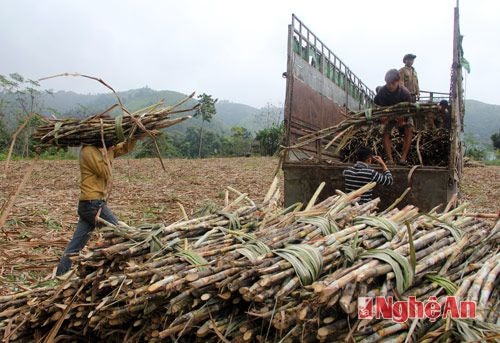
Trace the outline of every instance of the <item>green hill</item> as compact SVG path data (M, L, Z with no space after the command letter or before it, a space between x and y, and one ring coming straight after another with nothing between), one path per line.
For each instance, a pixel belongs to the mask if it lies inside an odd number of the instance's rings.
M116 103L116 99L115 95L111 93L101 94L79 94L68 91L59 91L52 94L44 94L42 101L44 107L54 109L61 117L78 116L86 116L103 110ZM186 97L186 95L178 92L170 91L156 91L149 88L141 88L117 93L127 109L134 111L151 105L163 99L166 104L173 104Z
M111 93L105 94L78 94L73 92L63 91L58 91L51 95L47 94L43 96L43 103L44 107L54 110L57 116L66 117L82 117L102 111L116 102L115 96ZM212 122L207 125L207 127L217 131L229 130L232 126L242 126L252 131L260 130L263 126L262 121L257 119L261 110L254 107L225 100L220 100L216 105L217 113ZM117 93L119 96L126 108L132 111L149 106L163 99L165 103L170 105L176 103L187 95L177 92L165 90L158 91L147 88L141 88ZM195 118L176 126L174 130L183 131L186 127L199 124L200 120ZM193 106L194 100L187 103L186 106Z
M464 132L473 134L479 141L491 144L491 135L500 131L500 105L493 105L474 100L466 100L465 109L464 128Z
M206 127L218 132L227 132L232 126L242 126L254 132L268 126L273 122L283 119L283 108L269 105L260 109L247 105L220 99L216 105L217 113L213 120ZM58 117L85 117L102 111L117 102L113 93L101 94L79 94L69 91L59 91L52 94L43 94L42 107L52 110L42 112L50 115L52 111ZM482 142L491 143L490 136L500 130L500 105L493 105L474 100L466 100L465 127L465 132L473 134L476 139ZM166 104L173 104L184 98L186 95L175 91L163 90L159 91L147 88L134 89L118 93L125 106L132 111L151 105L163 99ZM172 127L172 130L184 132L187 127L200 125L200 120L195 118ZM192 106L195 99L185 105Z

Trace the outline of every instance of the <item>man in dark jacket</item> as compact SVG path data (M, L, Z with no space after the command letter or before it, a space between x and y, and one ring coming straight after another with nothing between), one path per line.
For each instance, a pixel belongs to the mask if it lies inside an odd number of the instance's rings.
M379 106L391 106L403 102L411 102L411 96L409 92L405 87L400 85L400 75L397 69L390 69L385 76L386 85L380 88L374 99L374 103ZM391 130L396 126L404 129L403 148L399 162L400 165L406 165L408 164L406 160L411 146L411 142L413 134L413 120L411 117L407 119L403 118L398 118L390 120L387 119L383 121L384 127L383 142L389 165L394 163L392 152Z

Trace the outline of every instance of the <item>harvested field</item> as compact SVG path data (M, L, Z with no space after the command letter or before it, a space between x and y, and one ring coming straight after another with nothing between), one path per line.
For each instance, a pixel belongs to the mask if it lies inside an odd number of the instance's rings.
M111 195L110 206L118 217L129 224L169 222L180 219L182 215L178 203L182 203L187 213L191 214L212 202L222 205L224 201L224 187L231 186L257 200L262 198L270 184L272 175L277 163L275 158L255 157L249 158L220 158L197 160L171 159L165 161L167 171L163 172L157 159L127 160L116 160L113 191ZM71 236L77 221L76 208L79 192L79 173L77 161L39 161L35 167L32 177L17 199L5 228L1 230L0 253L1 268L0 273L1 295L40 279L50 278L64 247ZM500 178L500 167L466 168L463 185L464 199L471 202L470 211L487 212L497 212L500 208L500 192L498 182ZM29 162L12 162L8 178L0 183L0 205L4 202L20 182ZM4 162L0 162L0 167L3 172Z
M496 212L500 211L500 166L487 166L489 167L469 168L464 168L464 181L462 184L463 199L466 201L471 203L471 210L473 209L479 212Z
M170 222L180 219L182 215L178 202L182 204L189 215L213 202L223 204L225 186L231 186L242 192L248 193L251 198L260 199L270 184L277 160L273 158L218 158L216 159L190 160L180 159L165 160L166 172L163 171L158 159L143 159L139 160L119 159L115 161L113 190L109 202L112 209L117 216L128 224ZM77 222L76 208L79 194L79 170L77 161L39 161L36 166L31 178L25 188L18 197L4 229L0 233L2 237L0 244L0 259L2 268L0 271L1 293L6 293L14 287L22 285L50 275L72 234ZM29 165L28 161L10 162L10 170L8 178L0 183L0 204L4 203L10 194L15 191ZM0 167L3 172L4 162L0 162Z

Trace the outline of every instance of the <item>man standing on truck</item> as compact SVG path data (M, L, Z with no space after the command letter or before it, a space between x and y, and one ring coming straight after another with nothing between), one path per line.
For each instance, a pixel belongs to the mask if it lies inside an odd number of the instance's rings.
M403 63L406 65L399 70L400 78L400 84L408 89L411 95L411 102L415 102L419 99L420 95L419 90L419 86L417 74L413 65L416 55L412 54L406 54L403 58Z
M389 164L394 164L392 152L391 130L396 126L404 129L403 146L401 157L398 163L405 166L409 164L406 161L411 145L413 130L413 119L410 117L406 119L404 118L387 119L381 120L384 125L383 134L383 143L385 152L386 152ZM390 69L385 76L386 85L381 87L374 99L374 103L379 106L391 106L403 102L411 102L411 97L410 93L405 87L400 85L400 75L397 69Z
M360 147L356 153L356 157L357 161L355 165L344 170L343 174L345 183L345 192L351 192L356 190L371 182L375 182L378 184L389 186L393 183L393 178L391 173L381 157L379 156L374 156L370 148L364 147ZM362 204L371 201L373 197L372 189L371 189L362 195L361 199L358 203ZM380 173L369 166L373 161L377 162L382 168L384 172Z

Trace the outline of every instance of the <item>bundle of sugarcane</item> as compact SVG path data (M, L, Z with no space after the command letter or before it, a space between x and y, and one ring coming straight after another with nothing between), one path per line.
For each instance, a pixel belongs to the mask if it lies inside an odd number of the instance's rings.
M499 274L498 247L500 225L492 228L477 219L464 215L464 206L438 213L420 214L413 206L376 213L377 200L361 205L355 203L361 193L374 185L370 185L350 194L339 193L314 206L315 196L303 210L298 204L285 209L275 208L277 192L270 191L261 205L256 205L243 194L220 210L202 217L170 224L146 225L134 229L121 224L103 229L105 241L92 246L88 253L73 257L77 273L54 287L39 288L0 298L0 332L11 341L37 338L58 339L82 337L116 341L159 341L167 339L189 341L267 341L276 339L305 341L355 339L383 340L391 335L421 337L448 327L446 323L437 328L421 322L410 335L404 323L396 327L387 320L362 321L356 318L357 297L379 295L416 296L420 299L433 295L440 296L448 290L471 299L478 298L481 308L488 309L479 320L486 336L492 329L485 323L497 321L491 305L498 305L498 294L490 292ZM481 270L484 262L489 266Z
M493 289L494 281L498 276L500 254L490 253L482 257L474 256L469 257L468 263L463 263L451 269L445 277L443 273L425 273L424 278L432 282L424 287L411 287L401 299L406 299L410 296L415 296L419 299L430 300L438 310L435 316L430 315L427 319L410 319L397 322L385 319L359 320L352 323L357 327L350 336L357 341L369 342L390 341L404 342L407 338L410 341L431 342L449 339L453 341L496 341L500 329L498 319L499 294L497 289ZM466 312L459 312L465 318L450 318L449 313L447 318L442 317L443 313L457 305L458 311L464 311L458 301L467 300L477 304L476 320L465 319ZM390 295L390 284L384 288L373 292L372 297L388 290ZM326 337L332 333L328 331L322 332L318 331L318 336ZM467 288L472 288L467 295ZM474 283L475 288L470 286ZM453 296L452 300L449 296Z
M445 166L448 164L449 152L449 131L441 128L430 128L416 132L412 139L411 147L408 155L407 160L410 165L440 166ZM380 155L384 155L383 136L379 127L374 125L359 127L340 149L339 160L343 162L356 162L356 153L361 146L370 147L375 154ZM403 133L398 130L393 130L391 138L394 154L398 154L402 150L403 142ZM397 160L401 156L395 156Z
M374 107L358 113L351 113L347 119L335 126L323 129L298 138L294 144L284 148L291 150L313 145L316 141L320 140L325 159L332 157L342 162L352 161L356 151L361 145L373 147L374 152L383 155L382 130L383 119L390 121L399 118L413 117L417 122L428 121L429 125L416 129L407 162L412 165L442 166L448 164L449 138L449 130L445 128L437 128L430 125L431 118L442 116L438 104L401 103L390 107ZM402 150L402 139L403 133L394 128L391 137L395 152Z
M461 227L470 236L450 244L451 237L446 237L442 231L430 232L414 240L415 257L407 256L408 246L402 246L390 251L380 246L376 251L363 253L361 258L374 258L366 264L359 264L351 271L326 278L313 287L319 302L338 307L349 316L355 314L357 307L356 299L361 296L392 296L396 299L408 299L407 297L413 296L422 301L427 301L433 297L442 297L446 294L460 296L455 289L468 280L463 278L478 279L483 288L485 302L478 305L478 310L490 312L489 305L494 305L496 300L489 301L491 292L491 284L482 283L483 279L479 278L478 268L488 259L493 264L498 264L500 255L495 251L498 238L481 246L479 253L475 253L477 248L485 237L486 231L473 229L475 225ZM392 320L382 321L381 327L377 320L352 320L351 324L356 327L355 336L364 341L404 340L408 335L417 341L432 330L428 327L409 333L409 322L396 323ZM318 338L325 339L334 337L330 327L326 325L318 330ZM489 326L478 319L475 325L486 327L485 336L494 334L498 327ZM447 334L454 333L459 340L460 336L448 326ZM422 321L426 325L437 318L430 318ZM498 278L498 270L491 275L493 280ZM378 286L369 285L378 279ZM407 261L414 259L415 267ZM491 322L495 323L496 319L490 318ZM435 241L437 235L442 237ZM489 249L494 251L488 254ZM475 298L466 298L473 301Z
M473 158L468 157L464 157L464 167L470 167L475 168L480 167L484 167L486 166L484 162L474 160Z
M124 115L119 115L114 118L109 117L109 113L120 107L117 103L103 112L89 117L85 119L75 119L71 118L61 119L50 119L44 118L45 123L37 128L33 136L39 147L43 148L52 146L63 147L79 146L83 144L92 145L102 145L102 141L109 145L113 145L123 141L128 138L144 137L148 132L163 129L179 123L192 117L188 116L175 118L171 118L172 115L182 113L190 112L196 109L199 104L186 108L181 106L193 97L194 93L172 106L165 106L162 101L156 104L131 113L121 106L121 111Z
M292 262L278 262L260 271L260 280L240 290L248 300L261 305L261 309L253 308L251 314L271 321L277 331L302 333L309 332L310 336L330 342L342 332L344 339L349 332L347 325L350 317L351 326L360 324L353 318L357 313L357 298L361 296L390 295L418 296L423 299L442 293L441 285L459 281L464 277L477 278L477 268L489 258L497 269L492 272L489 284L482 284L483 278L478 282L484 289L483 301L478 308L487 309L493 280L497 280L500 264L497 255L488 251L497 249L499 234L499 225L492 231L482 222L466 217L450 221L453 212L437 216L431 215L419 216L411 221L407 218L413 214L398 211L391 216L358 216L353 223L362 226L348 228L315 241L312 246L317 247L323 258L323 272L330 273L308 287L300 288L307 280ZM364 339L378 330L376 326L356 334ZM384 340L389 331L372 336ZM488 319L495 323L494 312L489 309ZM406 325L399 325L399 330L404 330ZM303 254L302 259L307 260L307 254ZM318 227L325 226L318 221ZM393 281L396 277L396 288Z
M156 325L147 326L147 331L139 326L157 322L152 318L141 319L143 312L152 311L151 317L158 314L150 308L155 307L163 308L169 304L170 311L163 311L157 323L162 324L164 319L174 323L176 318L182 322L184 317L179 317L187 307L197 309L196 301L206 304L210 293L200 293L206 283L210 284L235 271L233 266L216 266L216 257L239 247L238 241L255 227L251 218L258 208L245 194L239 194L235 200L216 213L167 225L148 225L135 229L124 225L105 229L102 235L106 237L104 244L100 243L87 254L76 258L78 277L67 280L57 287L40 289L30 292L0 298L0 318L9 317L17 308L18 320L9 324L17 327L12 333L7 326L0 325L12 339L25 339L37 333L29 328L41 324L56 323L66 315L62 304L75 303L73 322L67 324L66 335L83 328L102 338L106 338L105 328L115 330L126 318L147 337L152 338L159 335ZM195 321L207 318L207 311L198 307L198 312L194 311ZM101 304L94 308L88 306L88 301L97 301ZM234 208L243 201L247 201L250 205ZM220 304L212 301L214 306L207 309L219 308ZM192 299L191 293L196 294L200 297ZM28 331L23 333L23 324ZM50 307L52 303L62 305ZM174 334L177 329L170 329Z

